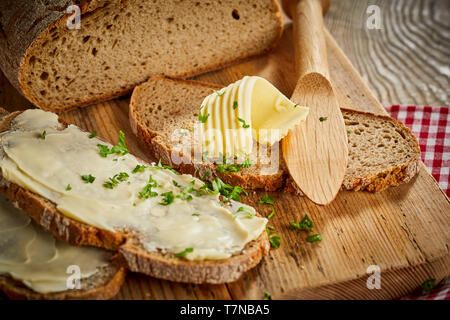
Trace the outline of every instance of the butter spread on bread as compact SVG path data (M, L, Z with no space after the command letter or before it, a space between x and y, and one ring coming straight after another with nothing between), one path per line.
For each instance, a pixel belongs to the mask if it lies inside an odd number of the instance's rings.
M179 175L172 171L161 166L137 167L143 165L133 156L126 152L101 155L101 149L114 147L96 138L90 138L89 134L72 125L64 128L60 125L55 114L38 110L26 110L14 119L12 130L6 132L1 135L1 145L3 152L0 164L4 178L44 197L56 204L58 210L69 217L96 227L113 231L125 231L135 234L147 251L161 251L175 254L185 252L183 257L189 260L224 259L238 253L251 241L256 239L264 230L267 220L256 216L254 208L232 201L224 204L217 195L205 191L203 182L189 175Z
M252 152L254 138L260 144L271 145L285 137L289 131L306 119L309 109L295 104L291 101L269 82L263 78L255 76L245 76L244 78L233 83L223 89L213 92L203 100L199 113L202 147L202 153L207 153L208 157L233 156L244 157Z
M0 199L0 275L6 274L20 281L28 287L39 293L58 292L68 290L67 281L71 275L68 271L68 267L72 265L78 266L80 271L80 279L88 278L98 272L98 268L108 265L111 254L105 250L89 247L74 247L55 239L50 233L33 223L29 217L15 207L1 194Z

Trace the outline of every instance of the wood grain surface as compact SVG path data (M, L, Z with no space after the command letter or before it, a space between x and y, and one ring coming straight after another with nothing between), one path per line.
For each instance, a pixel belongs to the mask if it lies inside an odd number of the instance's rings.
M384 106L396 104L415 105L449 106L450 48L450 1L440 0L334 0L325 20L327 26L340 46L362 76L365 81ZM371 4L380 7L381 29L367 29L366 24L369 15L366 10Z
M131 273L116 299L262 299L265 291L271 292L274 299L295 298L342 299L346 298L375 299L393 298L408 294L429 278L441 279L450 274L450 201L422 164L419 174L411 183L376 194L361 192L340 192L336 200L326 207L317 206L304 198L285 193L269 193L276 200L274 205L262 205L257 200L264 196L263 192L253 192L244 200L266 216L275 208L276 214L269 222L282 237L281 247L273 250L257 267L248 272L238 281L225 285L195 285L174 283ZM196 79L224 85L237 80L246 75L258 75L266 78L288 96L292 93L297 80L293 71L294 59L291 27L287 26L279 46L270 54L218 71L202 75ZM125 132L129 149L135 154L145 159L150 159L131 131L128 120L128 108L129 98L125 97L63 114L65 120L87 130L97 130L99 136L112 142L117 142L119 128ZM386 113L381 105L343 54L331 36L326 33L331 78L341 104L346 107L378 113ZM318 243L306 243L304 234L289 229L289 221L298 221L307 213L324 239ZM0 83L0 105L11 111L28 107L28 103L3 79ZM370 290L366 288L367 275L366 270L372 264L381 268L381 290Z

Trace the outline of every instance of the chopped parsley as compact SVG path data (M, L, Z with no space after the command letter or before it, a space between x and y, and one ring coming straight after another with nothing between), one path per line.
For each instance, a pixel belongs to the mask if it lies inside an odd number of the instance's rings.
M296 229L303 231L311 232L312 231L314 226L311 220L308 215L304 215L306 216L299 222L291 222L290 224L290 228L291 230Z
M195 250L192 248L186 248L185 250L176 254L175 253L175 257L181 258L186 256L189 253L191 253Z
M233 109L236 109L238 107L238 103L239 102L235 101L233 103Z
M260 203L265 204L272 204L273 206L274 202L274 199L268 195L267 194L263 196L259 201Z
M220 194L226 198L230 198L236 201L241 201L240 194L243 193L246 195L248 195L246 191L241 187L240 186L236 186L234 187L230 185L223 182L220 178L216 177L216 179L210 182L205 183L200 189L207 191L208 193L215 194Z
M201 106L199 113L198 119L201 123L205 123L210 115L209 113L206 113L202 115L201 112L201 108L204 108L202 107Z
M212 172L209 171L205 172L206 173L202 176L202 180L206 180L211 174L211 173Z
M125 136L122 130L120 130L119 133L119 139L118 144L110 148L106 145L98 144L97 146L99 149L100 154L102 157L106 157L110 154L125 155L129 153L129 151L126 146L125 141Z
M217 90L213 89L212 89L218 96L222 96L223 95L225 91L221 92Z
M182 187L177 181L173 180L172 181L174 185L175 186L181 188Z
M266 232L268 236L271 246L275 248L279 248L281 244L281 236L277 235L271 235L275 232L275 228L271 226L266 226Z
M140 165L138 164L132 171L133 174L135 174L139 172L144 172L144 170L148 167L144 165Z
M197 216L197 217L201 215L199 213L195 213L191 215L193 216Z
M315 242L320 241L322 240L322 236L320 234L316 234L314 235L308 236L306 239L307 242Z
M96 178L90 174L86 174L88 175L82 175L81 178L85 183L92 183L94 182Z
M295 104L294 107L295 108L299 106L298 104Z
M270 292L265 291L264 294L264 300L272 300Z
M273 209L267 218L270 219L274 216L275 212L275 210Z
M44 130L41 134L41 139L44 140L45 140L46 136L46 131Z
M224 173L229 173L233 172L234 173L238 172L243 168L249 168L251 165L251 161L249 158L247 159L241 164L235 163L237 164L229 164L229 162L224 156L223 159L221 162L222 164L215 169L218 171Z
M162 165L161 159L159 159L159 161L157 165L152 167L154 169L166 169L171 171L175 174L179 175L179 172L178 172L170 166L168 165Z
M329 118L327 117L322 116L319 118L320 122L321 122L325 121Z
M436 279L427 279L421 286L422 288L425 293L429 293L435 286L436 285L435 283Z
M247 218L253 218L255 214L248 209L248 208L242 206L236 211L236 215L233 217L235 218L237 217L237 213L242 212L246 213L247 214Z
M72 190L72 188L70 184L67 185L65 190L68 191Z
M162 187L158 184L156 180L153 179L151 175L149 177L149 182L139 193L139 197L143 199L147 199L149 198L158 196L158 193L153 191L152 192L152 188Z
M242 127L244 128L248 128L251 126L245 123L247 122L243 119L238 117L238 121L242 123Z
M185 188L181 191L182 192L175 197L184 200L190 201L194 198L188 193L194 190L194 188L193 186L189 186Z
M165 205L171 205L169 204L173 203L175 197L172 191L170 191L168 192L162 193L161 196L163 197L162 202L161 202L158 204Z
M88 139L91 139L97 136L97 131L93 131L88 137L90 138Z
M279 235L275 235L270 237L269 236L269 241L272 247L277 248L279 248L281 244L281 236Z
M350 134L352 132L349 130L347 130L347 134Z
M114 176L109 178L103 185L103 186L107 188L112 189L118 185L119 183L127 180L129 176L128 174L124 172L120 172L119 174L115 174Z
M291 222L290 225L290 229L292 230L297 229L301 231L312 232L314 227L313 223L307 214L306 214L304 218L299 222ZM321 241L323 237L319 234L315 234L307 237L306 240L308 242L314 242Z

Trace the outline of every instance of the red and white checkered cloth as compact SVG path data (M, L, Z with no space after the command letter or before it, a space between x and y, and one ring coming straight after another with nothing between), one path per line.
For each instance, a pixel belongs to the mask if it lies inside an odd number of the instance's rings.
M394 105L386 108L392 117L402 122L411 129L414 134L418 139L421 151L422 160L428 169L439 184L446 194L450 197L449 179L450 157L450 115L448 107L433 107L427 106L423 107ZM450 300L450 278L445 282L428 293L419 292L419 294L402 298L402 300Z
M394 105L386 108L392 117L402 122L411 129L414 134L418 139L420 145L422 160L430 172L440 185L446 194L450 197L449 180L450 156L450 115L448 107L432 107L428 106L424 107Z

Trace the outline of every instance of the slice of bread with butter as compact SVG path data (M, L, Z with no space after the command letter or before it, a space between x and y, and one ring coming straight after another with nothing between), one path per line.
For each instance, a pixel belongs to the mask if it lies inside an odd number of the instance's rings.
M55 239L50 233L44 230L31 220L31 218L13 206L10 200L0 194L0 288L10 299L108 299L116 295L124 280L126 272L124 268L113 264L113 252L91 247L75 247Z
M132 271L144 273L158 278L188 283L220 283L234 281L249 269L255 266L268 251L269 245L265 229L267 220L259 216L252 207L239 202L238 190L233 190L227 198L224 189L231 188L219 180L206 184L190 175L182 175L167 166L144 163L129 153L122 133L117 145L113 146L74 126L61 124L56 114L35 109L8 114L2 119L0 129L0 164L2 179L0 190L17 203L20 208L42 226L51 231L59 238L71 244L96 246L119 251L125 266Z
M265 85L256 92L256 106L249 109L249 104L240 103L235 94L236 84L245 90L249 88L238 84L246 81L247 77L225 88L215 85L195 81L179 80L158 76L135 88L130 101L130 120L132 129L139 139L146 143L151 154L183 172L211 179L218 177L224 182L250 189L263 188L271 192L283 188L289 191L297 191L290 178L278 143L267 147L267 139L258 144L253 138L253 149L247 156L251 165L245 165L245 162L230 165L213 163L192 153L198 143L214 151L217 147L211 147L197 138L197 132L205 134L203 119L210 126L221 129L233 127L226 123L238 119L234 126L247 135L255 119L254 114L268 120L269 125L273 124L280 125L281 133L278 137L282 138L288 129L292 128L292 124L300 124L308 109L285 102L281 93L276 97L277 91ZM352 110L342 109L347 129L349 146L349 161L342 187L346 190L364 190L375 192L410 181L418 172L420 160L420 149L417 140L410 130L401 123L390 117ZM285 115L285 110L276 108L267 116L267 107L263 106L261 112L261 100L278 101L272 105L282 104L289 107L291 123L277 113ZM227 140L212 135L208 138L218 145L221 151ZM237 115L232 115L234 108L248 108ZM240 142L240 147L249 145ZM325 117L316 121L326 121Z

